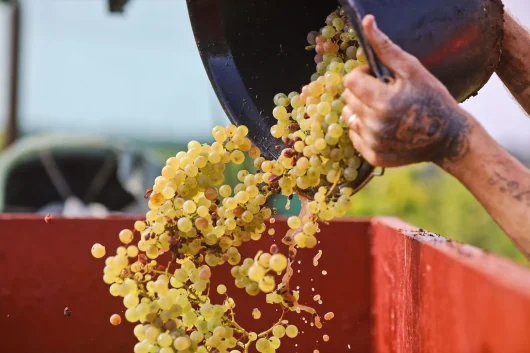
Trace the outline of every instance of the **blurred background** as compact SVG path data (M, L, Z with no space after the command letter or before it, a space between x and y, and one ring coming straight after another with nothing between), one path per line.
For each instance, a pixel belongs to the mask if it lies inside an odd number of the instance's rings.
M4 146L0 154L0 212L62 213L66 215L105 216L114 212L144 212L146 204L142 195L158 174L162 163L193 139L209 143L211 128L216 125L227 125L228 121L211 87L196 48L187 13L185 0L131 0L123 13L110 13L107 0L22 0L18 1L0 0L0 143ZM390 215L399 217L414 225L456 240L466 242L525 263L524 259L468 191L455 180L429 164L386 170L386 175L373 181L355 197L350 216ZM501 144L524 163L530 167L530 120L495 75L478 95L463 104ZM530 25L530 4L525 0L504 0L506 7L525 25ZM275 200L279 211L292 214L297 212L300 203L295 201L290 211L284 211L285 198ZM227 170L227 178L234 182L237 168ZM305 46L305 38L300 38L300 47Z

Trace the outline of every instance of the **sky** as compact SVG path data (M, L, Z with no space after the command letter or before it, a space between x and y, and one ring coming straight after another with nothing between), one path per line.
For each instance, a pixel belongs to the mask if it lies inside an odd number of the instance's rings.
M197 50L187 13L185 0L132 0L124 16L108 14L106 0L23 0L19 123L24 133L51 129L117 135L159 142L187 142L192 139L208 139L211 135L211 127L228 121L212 89Z
M211 129L204 127L227 122L213 92L197 52L186 11L185 0L131 0L124 17L107 14L106 0L22 0L24 7L20 102L20 120L24 133L48 128L52 120L55 127L93 132L104 131L155 140L185 142L191 139L206 139ZM530 120L514 100L495 74L477 96L464 103L463 107L472 113L501 144L508 148L523 151L530 150ZM8 7L0 4L0 126L7 116L8 52ZM526 0L504 0L505 5L524 24L530 28L530 3Z

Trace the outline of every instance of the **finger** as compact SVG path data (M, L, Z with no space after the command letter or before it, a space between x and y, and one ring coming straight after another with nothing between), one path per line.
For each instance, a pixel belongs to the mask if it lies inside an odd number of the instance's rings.
M371 74L370 67L367 65L363 65L356 68L346 75L343 82L345 87L353 91L357 97L358 95L355 90L363 91L365 89L377 90L386 86L382 82ZM359 85L363 87L362 89L359 89Z
M353 130L354 131L358 134L360 134L361 126L361 122L357 114L352 112L352 110L347 106L346 105L343 109L342 113L342 117L344 121L348 124L349 129Z
M375 167L378 162L377 157L375 153L369 146L366 142L362 136L351 130L349 132L349 136L353 143L355 150L369 163Z
M362 154L361 149L363 149L363 143L362 139L358 133L351 129L349 130L349 134L350 140L351 140L356 151L357 151Z
M354 114L352 110L349 105L345 105L342 110L341 115L343 120L346 124L350 125L350 120L354 119L355 117L353 116Z
M379 163L375 163L378 164L382 164L383 160L384 162L384 167L389 168L394 167L398 167L410 164L413 162L403 158L407 158L406 153L379 152L377 154L377 159Z
M347 93L348 91L360 100L365 105L373 109L379 108L380 104L388 98L388 86L371 75L370 70L368 66L361 66L349 73L344 80L344 85L346 89L342 96L346 99Z
M364 111L365 111L366 107L355 95L348 90L346 89L343 95L344 100L346 101L346 105L343 107L346 108L347 106L348 110L347 113L349 113L349 115L344 115L343 113L343 118L346 123L347 121L352 114L356 114L358 116L362 116ZM343 112L344 114L344 110L343 108Z
M390 40L390 38L379 29L376 23L375 17L372 15L366 15L362 22L363 28L368 39L373 48L375 53L381 62L392 71L399 76L403 77L407 77L411 74L412 65L417 59L406 52Z
M367 113L363 115L362 123L363 129L363 137L364 141L371 140L373 136L379 136L382 129L387 123L384 117L371 113ZM369 139L364 135L369 135Z

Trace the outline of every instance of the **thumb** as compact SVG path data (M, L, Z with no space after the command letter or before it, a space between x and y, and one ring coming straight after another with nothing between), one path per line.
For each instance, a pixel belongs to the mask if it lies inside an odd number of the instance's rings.
M412 56L404 51L397 45L391 41L389 37L378 28L374 15L368 15L363 18L362 24L366 35L375 53L380 61L388 68L396 74L403 77L409 76L411 69L411 60Z

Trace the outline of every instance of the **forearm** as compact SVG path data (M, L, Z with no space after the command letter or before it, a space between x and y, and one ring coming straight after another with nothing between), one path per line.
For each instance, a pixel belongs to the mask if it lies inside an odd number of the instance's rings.
M480 125L476 123L469 137L469 148L466 154L459 160L455 162L449 162L440 166L461 181L473 194L497 223L512 240L521 251L530 259L530 171L504 149L494 140L487 133Z
M341 116L349 126L349 135L356 149L370 165L385 167L396 167L420 162L433 161L460 180L474 195L524 254L530 259L530 172L490 137L481 125L458 105L447 89L415 58L391 42L389 38L378 29L372 16L368 15L363 20L364 30L377 56L393 73L394 80L393 84L383 84L372 76L367 66L362 66L350 72L344 81L345 91L342 96L346 103ZM530 35L507 14L506 39L502 61L498 73L525 109L530 112Z
M530 33L514 19L512 15L507 12L505 14L505 31L502 57L496 72L503 82L526 112L530 115Z

